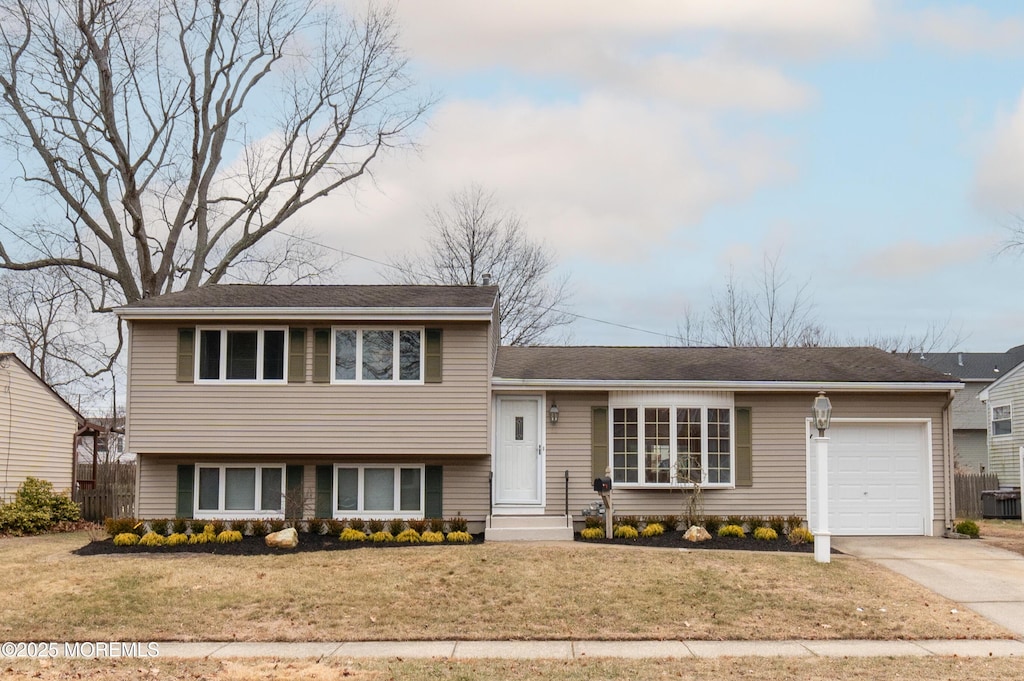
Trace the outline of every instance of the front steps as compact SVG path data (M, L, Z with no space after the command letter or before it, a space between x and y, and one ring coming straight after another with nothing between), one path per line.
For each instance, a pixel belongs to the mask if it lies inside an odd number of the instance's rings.
M489 542L530 541L573 541L574 535L571 516L559 515L492 515L487 517L485 532L485 541Z

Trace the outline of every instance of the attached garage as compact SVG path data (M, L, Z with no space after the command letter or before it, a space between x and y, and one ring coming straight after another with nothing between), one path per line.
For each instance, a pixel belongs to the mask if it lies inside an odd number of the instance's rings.
M932 533L932 462L930 442L931 421L927 419L913 420L834 420L827 433L829 439L828 469L829 529L833 535L923 535ZM816 527L817 509L816 470L813 440L808 440L808 514L812 527Z

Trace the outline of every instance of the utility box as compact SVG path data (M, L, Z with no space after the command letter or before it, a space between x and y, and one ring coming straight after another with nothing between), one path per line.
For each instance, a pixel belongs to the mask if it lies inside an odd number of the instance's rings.
M1017 488L1002 488L997 490L986 490L981 492L982 500L982 518L1001 519L1021 519L1021 490Z

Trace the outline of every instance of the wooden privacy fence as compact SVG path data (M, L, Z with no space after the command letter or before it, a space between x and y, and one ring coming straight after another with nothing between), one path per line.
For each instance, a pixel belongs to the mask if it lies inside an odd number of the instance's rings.
M998 476L994 473L964 473L956 472L954 482L956 516L959 518L982 518L982 491L998 489L999 485Z
M96 477L93 481L92 464L82 463L78 465L77 475L78 485L74 493L74 500L81 505L83 518L90 521L101 522L106 518L132 517L134 513L136 462L107 462L97 465Z
M94 490L81 490L79 502L81 505L83 518L94 522L101 522L107 518L133 517L134 513L134 493L118 493L101 489Z

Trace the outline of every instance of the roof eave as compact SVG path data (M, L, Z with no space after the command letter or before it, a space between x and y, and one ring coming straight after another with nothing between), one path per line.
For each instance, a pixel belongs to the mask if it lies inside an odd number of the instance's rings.
M449 321L490 321L494 306L482 307L186 307L140 308L123 307L115 308L114 312L122 319L129 321L142 320L160 321L199 320L249 321L256 320L342 320L407 321L426 320Z
M945 392L964 388L964 384L959 382L888 382L808 381L694 381L676 380L654 381L622 380L538 379L515 379L495 377L491 380L492 387L503 389L550 389L584 391L619 390L707 390L741 392L800 392L821 390L843 392L915 392L926 391Z

